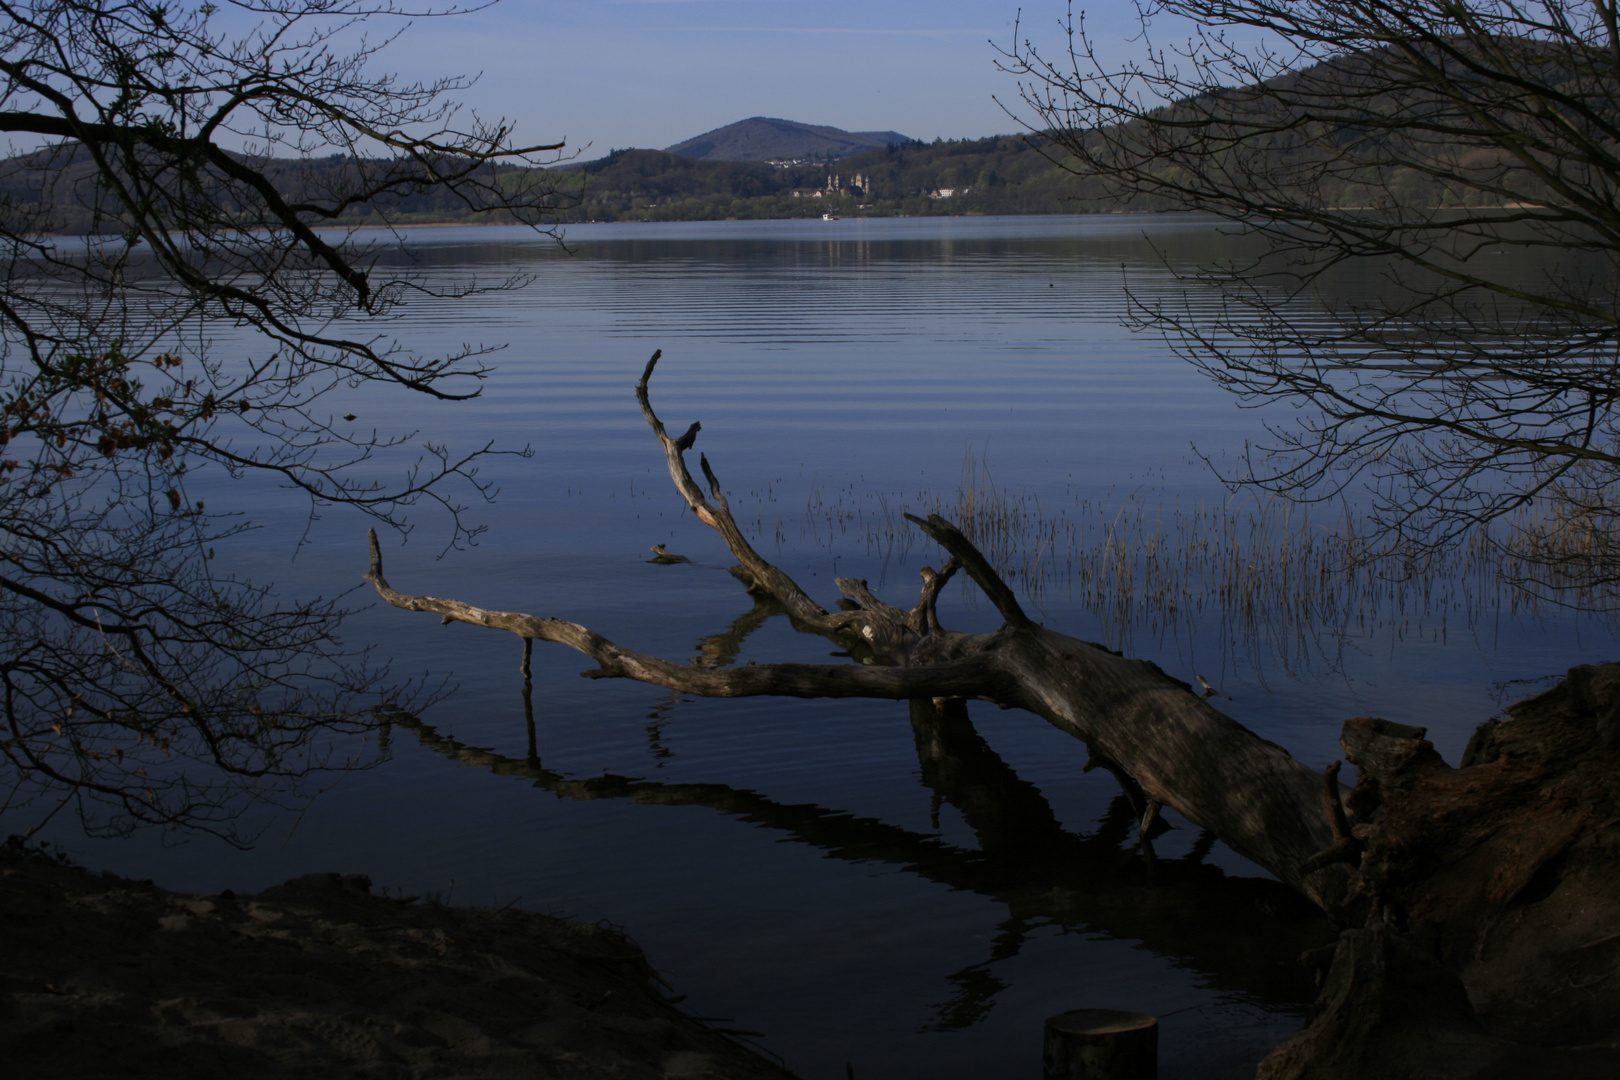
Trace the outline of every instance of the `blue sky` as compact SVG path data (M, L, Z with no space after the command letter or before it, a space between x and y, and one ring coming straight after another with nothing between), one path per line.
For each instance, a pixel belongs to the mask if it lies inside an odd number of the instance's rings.
M519 121L518 137L536 142L565 138L591 158L618 147L662 147L753 115L773 116L853 130L895 130L919 139L977 137L1018 130L992 97L1016 104L1016 81L995 68L995 44L1010 45L1018 0L817 0L505 0L489 9L446 19L421 20L377 60L379 66L413 77L482 71L477 88L461 96L486 117L503 116ZM1135 6L1127 0L1091 4L1087 22L1109 49L1124 51L1136 29ZM1058 50L1064 44L1058 22L1067 10L1062 0L1023 0L1023 33Z

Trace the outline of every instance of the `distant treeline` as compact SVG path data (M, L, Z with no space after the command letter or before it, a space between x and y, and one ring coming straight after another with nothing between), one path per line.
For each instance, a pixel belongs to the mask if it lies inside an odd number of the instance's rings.
M640 220L646 221L749 219L868 215L1042 214L1103 211L1115 208L1098 181L1085 181L1064 171L1023 136L1001 136L984 139L896 145L833 161L810 161L789 165L699 160L651 150L618 150L600 160L539 171L506 168L492 174L505 186L548 184L556 189L554 218L561 222ZM25 231L75 233L120 231L115 205L83 149L66 146L0 160L0 213L38 223ZM406 190L348 209L331 223L310 215L311 224L421 224L511 220L495 213L477 211L441 187L421 194ZM357 171L373 172L382 164L337 156L317 159L252 161L288 201L325 201L356 186ZM215 189L223 214L244 194L239 185L221 184Z
M582 199L562 220L700 220L817 217L829 212L845 216L1004 214L1052 214L1105 211L1117 208L1099 180L1084 180L1061 168L1062 152L1034 137L998 136L983 139L900 144L833 161L783 165L693 160L658 151L628 150L566 170L583 178Z
M839 216L1010 215L1154 211L1187 206L1175 196L1176 161L1161 162L1167 193L1123 195L1105 176L1091 173L1058 143L1037 133L970 140L901 143L832 161L779 164L695 160L649 149L617 151L602 159L552 171L580 177L578 204L562 212L562 221L750 219ZM1304 136L1290 118L1262 114L1254 107L1255 134L1235 149L1213 134L1187 151L1208 156L1206 170L1228 165L1234 183L1271 183L1285 189L1297 175L1328 205L1376 210L1394 206L1440 208L1485 202L1492 185L1459 183L1462 177L1502 176L1524 167L1507 159L1500 149L1430 138L1421 145L1407 145L1398 134L1377 133L1405 164L1384 164L1366 146L1370 136L1354 131ZM1098 148L1106 142L1128 160L1153 148L1133 145L1131 128L1073 136ZM1518 191L1538 191L1535 178L1514 173ZM1357 161L1338 151L1339 142L1357 142Z
M1021 215L1160 210L1170 204L1140 196L1126 204L1110 191L1104 178L1076 175L1062 148L1035 135L893 145L838 160L782 164L698 160L653 150L619 150L599 160L543 170L504 167L483 173L489 181L507 190L550 188L548 218L563 223L590 221L684 221L855 216ZM66 146L0 160L0 212L23 232L119 232L116 207L82 149ZM383 198L351 207L334 220L308 215L310 223L342 225L501 222L513 220L505 211L481 211L441 186L420 193L407 182ZM288 201L328 202L395 167L383 161L336 156L316 159L253 161ZM1365 178L1351 174L1338 179L1341 205L1370 205L1381 197L1412 205L1444 206L1456 199L1444 185L1414 170ZM213 197L228 220L235 201L256 195L238 184L220 183ZM1299 151L1278 146L1282 159Z
M286 203L345 208L334 218L311 212L300 215L313 227L392 223L402 225L514 220L511 213L494 207L500 200L492 190L529 194L516 200L551 208L547 218L578 204L581 175L505 166L482 166L476 179L485 187L468 186L460 193L445 185L413 183L411 177L423 174L422 163L335 155L308 159L265 159L242 156L237 159L263 175ZM116 234L124 230L120 200L86 150L78 144L68 143L0 160L0 225L7 233ZM215 164L198 164L185 180L151 191L129 190L127 196L171 205L167 219L205 222L216 228L261 221L264 195L247 182L223 175ZM388 190L382 197L345 206L357 191Z

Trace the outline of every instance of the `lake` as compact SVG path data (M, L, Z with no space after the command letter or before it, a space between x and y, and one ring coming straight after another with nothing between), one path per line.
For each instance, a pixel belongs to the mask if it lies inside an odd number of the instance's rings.
M1214 473L1263 433L1266 419L1192 372L1163 341L1122 328L1127 296L1178 298L1181 288L1165 267L1216 259L1231 242L1211 222L1182 216L1097 216L571 226L566 252L518 228L443 228L410 233L418 272L441 283L532 277L520 291L410 302L383 329L422 351L503 343L483 397L460 405L379 397L341 400L361 421L461 448L533 449L485 463L499 498L468 513L484 530L473 547L445 552L446 523L425 512L408 541L385 537L387 574L397 589L576 620L639 652L717 663L826 659L831 646L753 608L719 539L683 509L632 393L649 354L663 349L651 399L672 432L701 420L700 441L758 549L830 607L835 575L867 578L880 597L909 608L934 549L899 514L974 507L984 540L1043 622L1218 685L1223 709L1317 769L1337 758L1340 722L1364 714L1421 725L1454 763L1474 726L1572 665L1611 657L1608 626L1521 604L1466 558L1398 584L1323 587L1318 563L1339 519L1231 493ZM1327 926L1253 867L1174 816L1151 867L1135 849L1135 828L1107 770L1084 773L1084 747L1031 716L973 706L974 730L915 730L906 706L890 702L702 701L641 685L578 678L589 662L555 645L536 648L533 692L524 693L516 638L378 606L361 591L347 640L375 644L401 678L453 678L457 692L386 731L386 762L339 778L300 814L258 813L252 851L184 835L89 842L61 824L50 837L83 863L189 891L252 891L316 869L366 873L391 893L520 906L625 926L698 1014L737 1030L808 1078L1036 1077L1044 1017L1084 1005L1141 1010L1161 1016L1163 1077L1247 1076L1265 1049L1296 1031L1314 990L1295 956L1328 938ZM288 493L199 476L217 504L247 508L266 526L221 550L225 563L296 596L354 589L366 567L365 521L328 511L306 527L307 509ZM940 605L947 626L991 629L989 606L954 584ZM653 543L690 558L679 566L648 563Z

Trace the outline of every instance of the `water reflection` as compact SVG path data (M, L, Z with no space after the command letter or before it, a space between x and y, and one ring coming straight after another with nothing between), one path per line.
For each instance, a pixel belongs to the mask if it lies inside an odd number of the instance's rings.
M949 888L976 893L1006 908L982 960L942 976L949 994L929 1006L933 1015L923 1030L957 1030L983 1021L1008 983L997 974L997 966L1019 955L1033 931L1048 929L1131 940L1201 975L1211 989L1246 994L1268 1008L1298 1008L1310 1000L1314 990L1295 958L1331 938L1331 930L1314 908L1275 881L1230 876L1203 861L1215 840L1205 834L1181 857L1149 859L1134 844L1139 813L1121 793L1089 832L1066 829L1039 788L1019 776L980 735L960 699L911 702L910 717L922 782L938 810L947 804L959 811L978 843L975 850L946 842L936 833L922 833L814 803L782 803L761 792L717 783L667 783L614 774L577 779L544 767L539 751L530 687L522 691L528 751L522 760L458 741L409 713L391 712L388 721L412 732L425 746L464 765L529 779L541 790L575 800L627 800L644 806L707 807L851 863L883 862ZM702 638L697 664L734 660L743 638L773 613L761 604L720 634Z
M1007 531L1008 575L1039 599L1049 624L1152 660L1179 677L1210 676L1245 723L1317 766L1336 758L1339 721L1356 714L1426 725L1449 758L1501 703L1488 688L1612 653L1612 637L1574 619L1532 624L1479 596L1479 642L1422 606L1471 584L1333 591L1313 581L1299 516L1249 535L1249 514L1194 519L1202 507L1225 507L1225 493L1187 444L1212 452L1264 435L1262 423L1148 337L1120 330L1124 283L1146 300L1179 290L1165 267L1233 258L1231 238L1187 215L608 226L570 230L572 257L498 226L414 233L420 272L445 286L533 273L533 289L464 303L421 297L389 329L422 349L509 341L489 394L453 409L401 402L396 423L452 445L487 436L510 448L535 443L535 459L497 458L480 477L503 488L479 548L436 564L435 579L446 593L503 597L500 606L571 617L662 654L717 664L806 658L766 611L750 612L719 572L643 566L653 541L700 560L714 559L712 531L680 513L629 389L653 347L671 357L670 410L698 420L741 519L755 518L762 552L825 588L831 570L913 598L918 566L936 557L901 516L973 494L991 526L999 509L1065 513L1093 583L1119 582L1099 599L1068 571L1069 532ZM480 635L363 611L349 627L356 640L383 641L401 671L453 672L463 690L426 718L512 755L509 761L466 746L470 763L524 778L512 783L421 760L406 733L395 763L322 799L287 846L268 845L248 862L178 854L153 837L117 868L143 878L165 865L190 888L215 889L327 867L363 870L418 891L444 887L446 874L495 904L521 892L627 923L687 971L682 988L740 1010L767 985L781 996L757 1011L807 1075L844 1076L824 1033L857 1030L885 1076L996 1077L1025 1021L1038 1076L1038 1016L1014 1017L1083 985L1170 1012L1200 1000L1201 1020L1178 1016L1187 1077L1218 1075L1210 1057L1279 1038L1284 1022L1254 1025L1192 985L1206 979L1293 1009L1309 993L1284 984L1303 975L1253 905L1274 902L1276 888L1206 875L1186 833L1162 837L1158 878L1150 880L1135 844L1134 813L1074 784L1048 726L980 723L1025 787L946 731L923 788L909 788L920 760L885 703L714 703L585 685L568 663L537 660L543 731L519 732L513 654ZM251 506L272 524L219 553L244 573L333 596L352 586L360 525L327 515L290 571L286 559L308 515L274 488L253 496L197 475L198 496ZM484 809L529 795L529 782L615 803L559 808L537 798L529 829L490 830ZM1347 647L1288 661L1322 612L1348 614ZM714 955L714 936L737 924L799 962L791 973L744 947ZM947 1038L903 1038L893 1029L960 1022L976 1003L1000 1002L990 1018ZM1287 584L1289 602L1223 607L1225 574L1263 599ZM951 591L946 621L977 629L984 605ZM989 450L999 487L962 469L968 443ZM1180 536L1211 542L1206 562L1171 560ZM467 735L467 725L510 714L510 736ZM846 954L874 974L858 994L842 982ZM846 924L869 930L847 953L823 938ZM399 822L401 789L410 791L408 834L371 824ZM621 858L628 849L661 860L650 876ZM650 782L723 778L738 788L654 785ZM1143 951L1080 940L1090 934L1146 943ZM1149 947L1200 974L1165 973ZM860 500L872 533L841 516ZM714 812L641 810L684 800ZM816 738L829 727L845 734L818 754ZM936 804L948 843L920 812ZM626 780L574 782L606 767ZM361 399L352 411L380 417L378 399ZM1345 281L1346 298L1377 282Z

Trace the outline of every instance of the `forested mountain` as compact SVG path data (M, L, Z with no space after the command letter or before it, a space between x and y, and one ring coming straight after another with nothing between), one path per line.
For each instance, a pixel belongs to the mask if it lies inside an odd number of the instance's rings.
M711 161L779 161L812 159L831 160L890 145L915 141L894 131L872 132L849 132L835 127L810 125L776 118L753 117L714 130L665 148L665 152L685 157Z

